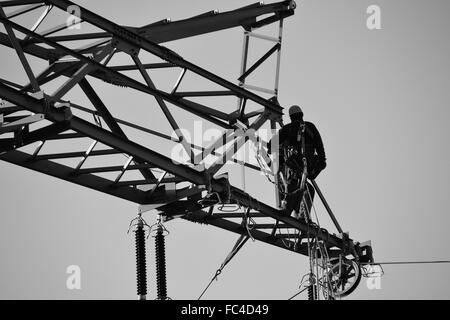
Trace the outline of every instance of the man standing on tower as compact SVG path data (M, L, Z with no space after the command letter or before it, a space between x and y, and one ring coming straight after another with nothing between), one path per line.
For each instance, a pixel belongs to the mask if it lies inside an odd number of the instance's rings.
M279 149L279 174L284 186L284 192L285 211L286 215L291 215L293 210L295 218L305 218L300 216L300 208L301 200L305 199L306 210L309 214L311 208L314 195L314 188L306 179L314 180L326 166L326 158L323 143L319 132L313 123L303 120L303 111L298 105L294 105L289 108L290 123L282 127L278 133Z

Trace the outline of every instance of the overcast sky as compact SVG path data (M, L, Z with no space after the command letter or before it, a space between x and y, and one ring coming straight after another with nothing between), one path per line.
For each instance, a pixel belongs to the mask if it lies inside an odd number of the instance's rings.
M295 15L286 19L283 38L279 102L286 108L295 103L303 107L305 119L315 123L323 138L328 166L317 180L343 228L356 241L372 240L375 261L450 260L446 236L450 221L447 203L450 186L449 148L450 46L448 39L450 2L444 0L420 1L298 0ZM127 232L129 221L137 215L136 204L78 186L0 161L1 182L0 247L0 299L63 299L136 299L134 240ZM207 292L205 299L286 299L297 292L301 277L308 272L306 257L262 243L249 241ZM166 238L168 293L172 299L194 299L198 297L234 244L238 235L210 226L194 224L179 219L166 224L171 234ZM215 9L227 11L253 3L240 0L108 1L77 1L77 3L119 24L130 26L141 26L169 17L174 21ZM449 265L422 265L392 266L385 266L380 289L369 290L364 279L349 299L450 299ZM236 29L165 44L188 60L234 82L239 73L243 30ZM147 107L140 104L142 97L126 90L93 81L107 103L113 106L116 115L162 131L169 128L162 115L156 115L156 102ZM25 83L25 77L13 50L1 47L0 77ZM274 205L274 188L261 177L246 171L246 187L250 194L266 203ZM70 265L81 266L82 290L68 290L66 268ZM381 30L370 30L366 27L367 7L373 3L381 8ZM149 299L156 297L153 244L148 240ZM174 113L184 128L191 129L194 118L173 109ZM322 206L316 201L319 218L324 226L335 232ZM230 165L231 181L240 187L241 170ZM256 58L264 53L264 43L255 42L251 57ZM255 78L255 84L262 84L274 72L270 69ZM148 146L157 150L165 148L163 144L151 141ZM74 92L70 101L85 101L78 92ZM38 12L23 21L30 28ZM154 74L162 82L176 75ZM156 217L148 213L145 217L151 224ZM30 59L37 64L36 73L46 65ZM202 83L192 78L191 82L201 88ZM233 109L237 102L225 100ZM64 22L54 17L52 24ZM270 77L267 87L274 82Z

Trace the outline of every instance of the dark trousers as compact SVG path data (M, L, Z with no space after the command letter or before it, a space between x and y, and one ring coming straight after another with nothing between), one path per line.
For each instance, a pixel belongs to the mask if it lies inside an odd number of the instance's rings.
M300 205L303 198L304 197L305 202L308 214L310 212L315 193L314 187L307 181L304 191L299 190L301 181L301 179L289 179L287 187L287 192L289 193L286 197L286 214L290 215L294 209L297 214L300 210Z

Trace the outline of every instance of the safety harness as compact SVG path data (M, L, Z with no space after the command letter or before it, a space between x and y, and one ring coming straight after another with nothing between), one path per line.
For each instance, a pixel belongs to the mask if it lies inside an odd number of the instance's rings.
M281 181L285 187L285 191L281 191L285 196L293 194L305 190L307 175L308 175L306 154L305 139L305 129L306 127L305 122L302 121L297 132L296 140L300 145L300 154L302 157L302 172L300 178L298 175L299 173L294 170L289 168L289 165L287 165L288 160L294 161L295 165L300 168L299 164L294 158L297 154L297 150L292 146L283 146L283 154L285 161L285 166L284 175L280 174ZM301 182L299 188L298 188L291 192L287 192L287 184L289 179L300 179Z

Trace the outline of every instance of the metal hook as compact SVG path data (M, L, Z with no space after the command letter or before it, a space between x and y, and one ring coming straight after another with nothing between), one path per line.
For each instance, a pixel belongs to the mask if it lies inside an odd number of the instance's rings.
M215 192L210 192L203 198L197 201L198 204L202 205L206 202L211 200L211 196L214 195L217 197L217 203L223 203L220 197L219 193Z
M141 214L138 214L138 217L132 219L130 222L127 233L128 235L129 233L133 227L137 226L141 223L144 228L147 227L150 233L151 229L151 228L144 219L143 219Z
M155 237L158 230L160 229L163 231L163 235L166 236L170 234L170 231L165 227L160 218L158 218L158 221L149 227L149 233L147 237L147 238L153 233L152 237Z

